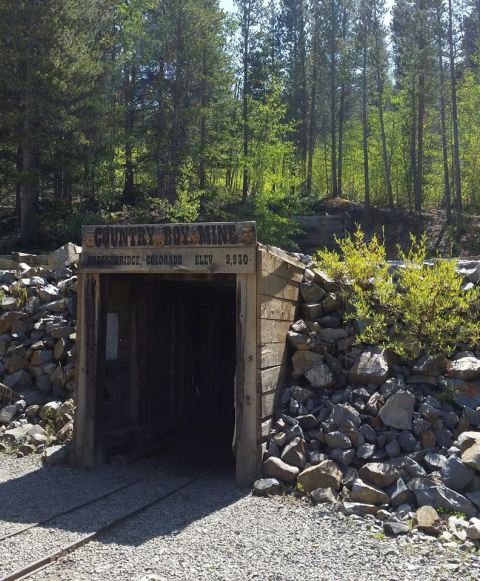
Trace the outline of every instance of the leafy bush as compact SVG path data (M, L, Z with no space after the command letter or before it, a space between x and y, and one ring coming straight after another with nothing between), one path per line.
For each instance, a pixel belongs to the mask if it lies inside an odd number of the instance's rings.
M480 341L480 324L478 315L480 292L478 288L462 290L463 279L456 271L456 261L439 259L426 263L427 253L425 236L420 239L411 238L411 246L407 253L399 250L399 257L403 263L396 270L387 262L385 245L375 236L367 242L361 229L357 228L355 234L337 241L341 252L325 250L317 252L315 259L318 267L327 272L338 284L349 306L347 318L360 320L366 323L366 328L358 337L363 343L376 344L391 349L397 354L415 358L422 354L451 354L460 342L474 347Z

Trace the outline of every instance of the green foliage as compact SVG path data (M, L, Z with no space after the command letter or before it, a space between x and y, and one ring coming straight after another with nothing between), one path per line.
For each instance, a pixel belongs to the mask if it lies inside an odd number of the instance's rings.
M415 358L422 354L451 354L459 342L474 346L480 341L480 323L478 319L478 308L480 304L480 289L462 290L463 279L456 271L456 261L439 259L428 262L425 237L418 240L412 237L410 249L406 252L400 251L399 256L403 263L395 272L387 262L385 246L375 237L366 242L364 233L358 227L354 235L338 241L340 253L324 250L317 253L315 258L318 265L337 281L351 308L348 316L367 322L366 329L357 337L364 343L380 345L391 349L397 354Z

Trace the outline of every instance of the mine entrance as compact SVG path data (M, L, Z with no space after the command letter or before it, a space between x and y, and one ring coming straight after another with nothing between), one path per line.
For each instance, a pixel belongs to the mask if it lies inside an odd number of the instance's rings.
M119 454L135 460L179 447L200 448L203 454L231 455L235 424L234 389L236 354L236 298L235 275L218 275L214 277L179 275L122 275L110 274L106 282L105 345L105 362L99 366L99 384L104 386L98 401L99 451L107 462Z

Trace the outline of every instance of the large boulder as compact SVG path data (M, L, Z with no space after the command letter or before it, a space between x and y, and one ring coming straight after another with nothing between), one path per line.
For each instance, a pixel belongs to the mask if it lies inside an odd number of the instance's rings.
M435 508L442 508L459 512L464 512L470 518L476 514L476 509L470 500L464 496L450 489L441 483L427 478L414 478L408 484L408 486L415 496L419 506L431 506Z
M466 381L459 379L453 379L448 382L448 387L454 390L454 402L460 407L467 407L474 409L478 406L480 406L480 385L477 383Z
M326 488L331 487L338 491L342 481L342 472L336 463L331 460L324 460L317 465L307 468L300 473L297 480L298 484L303 488L304 492L309 493L318 488Z
M378 348L372 348L364 351L356 360L349 372L349 378L352 383L364 385L372 384L379 385L383 383L387 379L389 372L389 367L385 350Z
M412 430L412 422L415 400L414 396L410 392L403 390L399 390L391 396L380 410L378 414L383 423L388 426L401 430Z

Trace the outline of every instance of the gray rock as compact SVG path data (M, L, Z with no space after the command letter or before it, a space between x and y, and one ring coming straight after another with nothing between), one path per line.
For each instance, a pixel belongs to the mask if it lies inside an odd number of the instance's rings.
M61 402L56 401L52 401L44 405L40 411L39 415L41 419L48 420L54 419L56 416L56 411L60 408Z
M409 391L399 390L389 398L385 404L380 410L378 414L385 425L401 430L412 430L412 419L414 410L415 398Z
M432 452L427 452L424 457L424 462L431 471L439 470L445 465L447 461L446 457L436 453Z
M293 377L298 378L305 374L305 372L312 368L316 364L323 361L322 355L313 352L300 350L301 351L296 351L292 357L293 371Z
M466 407L464 409L464 415L468 422L472 425L476 427L480 427L480 410L474 410L470 408Z
M23 370L18 371L5 377L3 381L6 386L18 392L30 387L33 383L31 375L27 371Z
M50 447L46 449L45 454L45 462L49 465L58 465L63 464L67 461L68 455L66 446L60 445L56 445Z
M441 521L439 516L437 512L434 507L428 505L424 505L419 508L416 512L414 520L416 527L420 530L429 534L438 535L441 530Z
M410 431L405 430L400 433L398 441L401 449L406 452L413 452L417 445L417 441L413 435Z
M340 339L347 337L347 333L345 329L341 328L327 328L323 329L320 329L318 335L321 340L325 342L331 342L333 343Z
M324 299L327 293L321 286L312 282L305 283L300 283L300 292L305 303L317 303Z
M342 306L342 302L339 296L334 293L330 293L323 299L322 303L323 311L328 314L338 310Z
M263 466L263 474L267 477L277 478L284 482L295 482L296 479L299 473L299 469L284 462L280 458L271 457L264 461Z
M413 368L412 371L414 375L433 376L437 376L443 374L447 368L448 362L446 358L442 355L424 355L418 359Z
M479 359L471 354L461 354L454 360L449 363L448 370L450 376L469 381L480 378L480 359Z
M348 437L339 431L336 431L325 434L325 444L330 448L339 448L348 449L352 447L352 443Z
M0 424L7 424L7 425L12 421L16 414L17 414L18 410L16 405L8 405L4 407L3 407L0 412Z
M453 490L460 491L464 490L474 478L475 474L474 470L467 466L456 456L452 455L447 459L440 472L441 474L442 480L447 487Z
M277 479L273 478L266 478L257 480L254 484L253 491L253 495L259 496L276 495L282 493L282 485Z
M319 488L311 492L310 496L313 503L314 504L330 503L334 503L338 502L338 493L332 486L327 488Z
M331 387L335 385L335 377L331 370L325 362L319 361L315 365L305 372L305 377L314 388L327 388Z
M477 383L469 382L459 379L453 379L448 381L447 386L450 389L454 390L454 402L460 407L468 407L475 410L480 404L480 387Z
M472 540L480 540L480 519L474 517L469 520L468 526L466 530L467 537Z
M350 404L347 403L343 404L334 404L330 418L338 427L342 427L345 423L350 421L355 426L359 426L361 422L360 416L357 410L355 410Z
M376 515L379 509L378 506L371 504L351 502L342 502L342 510L345 514L350 515L362 516L369 515Z
M389 504L390 499L387 493L381 489L364 482L359 478L353 483L352 490L350 494L350 499L353 501L368 504Z
M307 468L300 473L297 480L299 485L303 488L304 492L308 493L318 488L327 488L331 487L338 491L342 481L342 472L336 463L331 460L324 460L317 465Z
M400 456L400 446L397 440L394 440L390 442L385 446L385 451L388 457L392 458L396 458Z
M377 462L371 462L364 465L359 471L359 475L362 479L371 483L381 488L389 486L398 478L399 474L397 468L387 463Z
M314 321L316 319L322 314L323 310L322 303L302 303L301 306L302 313L305 318L310 321Z
M305 464L305 445L303 440L299 437L293 439L290 443L285 446L281 454L282 461L292 466L302 469Z
M406 385L404 380L400 378L394 377L393 378L387 379L380 388L380 393L387 399L392 395L401 389L406 389Z
M391 536L395 536L407 534L410 532L409 526L404 523L395 520L391 520L383 523L383 530L386 535Z
M301 428L306 432L311 431L317 429L319 425L318 421L313 414L306 414L308 415L298 416L296 418Z
M369 458L374 454L375 450L375 446L374 444L364 443L357 448L356 456L361 459L365 460Z
M349 378L352 383L364 385L372 384L379 385L383 383L387 379L389 371L389 367L386 356L385 351L378 348L372 348L364 351L356 360L349 372Z
M480 472L480 442L475 442L463 451L461 457L462 462L468 466Z
M26 424L24 425L7 430L3 433L2 438L5 441L13 444L17 444L23 442L27 439L27 435L30 428L32 427L31 424Z
M340 464L344 466L350 465L355 457L355 450L351 448L348 450L340 448L335 448L330 451L330 455L331 459Z
M307 350L311 348L312 342L311 338L305 334L299 333L293 331L289 331L287 337L289 342L294 349L301 350ZM61 357L56 357L56 359L61 359Z
M464 496L450 489L442 484L426 478L415 478L408 483L408 487L414 492L418 506L431 506L435 508L441 508L448 509L459 512L464 512L470 518L476 514L476 509L470 500Z
M367 443L374 444L377 442L377 436L375 431L371 426L367 424L363 424L359 429L360 432L364 437Z
M398 507L404 504L409 504L413 503L415 499L413 494L408 488L405 482L402 478L398 478L395 482L388 486L386 490L391 499L391 503L394 507Z

